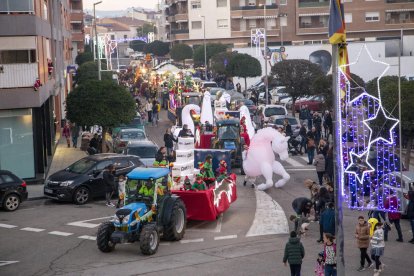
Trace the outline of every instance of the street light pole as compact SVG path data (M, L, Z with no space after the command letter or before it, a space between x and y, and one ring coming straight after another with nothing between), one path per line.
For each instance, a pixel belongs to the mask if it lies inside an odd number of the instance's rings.
M96 1L93 5L94 21L95 39L96 49L98 64L98 79L100 82L101 78L101 64L99 52L98 38L97 29L96 12L96 5L100 4L103 2L101 1L97 2Z
M205 16L199 16L203 18L203 35L204 51L204 55L205 71L205 78L207 81L207 62L206 45L206 34L205 30L206 32L205 23Z
M263 54L265 65L265 93L266 105L268 105L268 80L267 59L267 53L268 55L267 46L267 28L266 9L266 4L263 4L264 8L264 50Z

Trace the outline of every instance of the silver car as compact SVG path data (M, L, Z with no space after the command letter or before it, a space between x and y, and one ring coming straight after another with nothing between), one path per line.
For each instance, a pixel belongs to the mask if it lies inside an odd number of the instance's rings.
M403 210L404 214L408 205L408 191L414 191L414 171L395 171L384 175L378 182L385 188L394 190L396 192L396 196L401 199L404 198L406 199L403 202ZM394 186L400 184L402 185L399 187ZM401 174L402 176L402 182L401 179Z
M267 126L272 127L277 127L275 128L282 127L283 129L284 125L284 121L286 118L291 126L293 134L293 137L297 137L299 134L300 129L301 127L299 119L295 118L297 117L290 116L276 115L278 116L273 116L269 119L269 123L267 123Z
M118 153L122 153L123 151L126 147L129 141L138 140L143 140L147 139L145 132L140 129L133 128L129 129L121 129L116 136L113 141L113 144L114 152Z
M133 141L129 142L124 153L128 155L132 155L137 156L139 157L141 162L147 167L152 167L158 150L158 146L153 142L149 140L143 140L141 141Z

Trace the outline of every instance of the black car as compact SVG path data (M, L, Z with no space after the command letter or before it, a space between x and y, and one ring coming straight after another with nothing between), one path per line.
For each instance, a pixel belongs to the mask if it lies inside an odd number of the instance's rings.
M11 172L6 170L0 170L0 203L4 210L9 211L13 211L17 209L22 201L27 200L28 194L26 187L26 182L15 175Z
M81 159L63 170L57 172L48 177L44 187L44 194L49 198L62 201L73 201L74 203L79 205L87 203L92 198L105 196L105 186L103 182L103 171L108 165L112 164L115 166L116 176L127 174L136 167L143 167L144 165L137 156L108 153L106 154L98 154L89 156Z

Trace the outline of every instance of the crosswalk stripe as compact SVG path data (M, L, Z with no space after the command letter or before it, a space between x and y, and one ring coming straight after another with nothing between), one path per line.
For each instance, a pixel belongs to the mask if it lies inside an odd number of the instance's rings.
M226 236L220 236L214 237L214 240L222 240L229 239L233 239L237 238L237 235L228 235Z
M64 232L56 231L52 231L48 233L48 234L60 236L69 236L74 234L72 233Z
M205 240L202 238L198 238L200 239L185 240L180 240L180 243L184 244L189 243L203 242Z
M292 166L295 167L300 167L305 166L305 165L299 162L292 158L289 158L284 161L286 162Z
M308 157L306 156L298 156L306 162L306 165L309 161Z
M87 235L85 235L77 237L80 239L90 240L95 241L96 239L96 237Z
M45 231L45 229L35 228L30 227L26 227L19 230L25 231L34 232L40 232Z
M15 228L18 227L14 225L4 224L0 223L0 227L2 228L6 228L11 229L11 228Z

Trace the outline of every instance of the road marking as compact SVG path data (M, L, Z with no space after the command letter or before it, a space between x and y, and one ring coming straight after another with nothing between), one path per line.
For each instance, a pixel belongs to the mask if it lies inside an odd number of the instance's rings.
M45 231L45 229L35 228L27 227L25 228L19 229L23 231L36 232L40 232Z
M229 239L233 239L237 238L237 235L228 235L226 236L222 236L214 237L214 240L222 240Z
M11 228L15 228L18 227L14 225L4 224L0 223L0 227L2 228L6 228L11 229Z
M291 169L287 168L286 171L315 171L316 173L316 169L314 168L309 168L295 169Z
M292 166L295 167L302 167L307 166L297 161L292 158L289 158L284 161L285 162L286 162Z
M298 156L305 161L307 164L309 162L309 158L306 156Z
M254 219L252 224L249 230L246 235L247 237L276 234L284 234L288 233L289 229L288 222L285 214L281 206L277 202L272 199L272 197L263 191L255 190L256 198L256 210Z
M65 232L55 231L51 231L53 232L49 232L48 234L60 236L69 236L74 234L72 233Z
M81 227L88 228L94 228L100 225L100 223L96 224L97 223L87 223L91 221L101 220L105 219L112 218L112 216L107 216L109 217L104 217L91 219L87 220L71 222L72 223L67 223L66 225Z
M0 266L4 266L9 265L14 263L18 263L20 261L0 261Z
M85 235L77 237L80 239L90 240L95 241L96 239L96 237L94 236Z
M180 240L180 243L184 244L191 243L203 242L204 240L203 238L199 238L199 239L184 240Z

